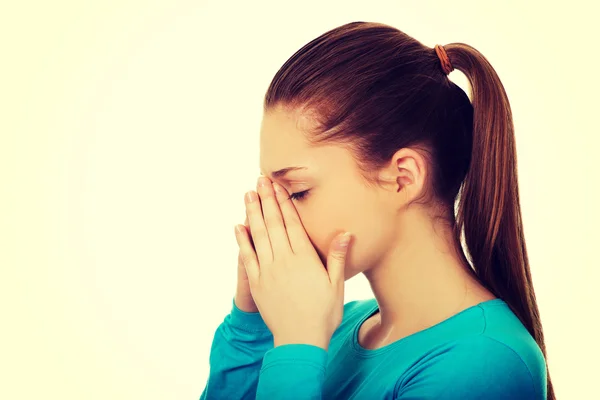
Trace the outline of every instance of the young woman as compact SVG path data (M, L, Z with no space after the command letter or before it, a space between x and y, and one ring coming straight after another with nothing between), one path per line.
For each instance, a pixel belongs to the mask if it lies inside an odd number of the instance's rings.
M246 193L246 225L235 235L240 248L237 289L230 313L216 331L210 354L210 376L200 399L555 399L546 364L544 338L530 272L522 225L517 178L515 140L510 106L500 79L484 56L467 44L457 43L430 48L393 27L379 23L353 22L331 30L305 45L282 66L266 92L260 138L261 178L256 190ZM362 272L371 285L375 298L342 303L344 281ZM454 68L464 73L471 84L471 99L447 77ZM340 233L351 232L351 245L342 246Z

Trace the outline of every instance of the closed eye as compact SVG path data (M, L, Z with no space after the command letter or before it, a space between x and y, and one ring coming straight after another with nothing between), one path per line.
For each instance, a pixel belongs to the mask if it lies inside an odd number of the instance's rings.
M301 200L308 194L309 190L305 190L305 191L294 193L290 195L290 197L291 199L300 201Z

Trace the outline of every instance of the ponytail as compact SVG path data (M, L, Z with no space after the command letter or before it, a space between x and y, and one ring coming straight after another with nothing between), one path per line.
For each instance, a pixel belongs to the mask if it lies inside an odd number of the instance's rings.
M444 46L452 65L465 74L470 83L474 113L473 122L473 143L471 163L460 194L455 235L459 238L464 227L465 242L472 259L475 271L481 282L498 297L504 300L528 330L547 359L542 326L533 286L524 236L519 197L514 129L511 110L505 90L497 74L485 57L471 46L461 43L452 43ZM547 368L547 399L555 400L553 385Z

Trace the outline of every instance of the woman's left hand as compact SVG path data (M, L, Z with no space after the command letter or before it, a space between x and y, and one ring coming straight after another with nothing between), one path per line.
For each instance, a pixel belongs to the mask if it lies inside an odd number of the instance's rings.
M258 187L258 194L253 191L246 193L245 202L254 249L250 241L250 235L242 225L236 225L236 238L248 276L251 293L263 319L273 334L275 346L295 343L316 345L327 350L331 337L342 321L344 301L344 270L349 238L343 247L343 235L338 235L333 241L327 257L327 268L323 265L302 224L295 208L286 190L280 185L273 183L266 177L260 177ZM261 179L266 183L260 186Z

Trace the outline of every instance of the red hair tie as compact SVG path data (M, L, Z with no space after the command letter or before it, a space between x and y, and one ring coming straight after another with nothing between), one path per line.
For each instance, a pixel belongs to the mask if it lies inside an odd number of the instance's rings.
M434 49L435 49L437 55L440 60L441 65L444 72L447 76L451 71L455 70L454 69L446 52L443 46L441 45L435 45Z

